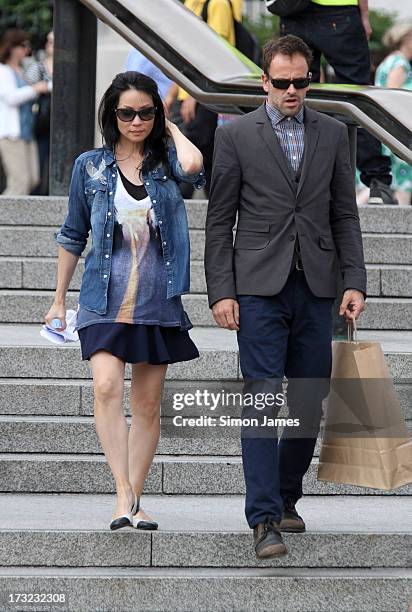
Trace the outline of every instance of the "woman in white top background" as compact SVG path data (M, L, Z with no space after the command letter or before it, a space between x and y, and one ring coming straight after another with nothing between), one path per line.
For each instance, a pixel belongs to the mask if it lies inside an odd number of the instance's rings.
M6 188L2 195L27 195L38 182L39 177L38 158L36 147L33 137L33 126L32 103L39 95L50 91L51 86L48 82L41 81L33 85L28 85L24 77L22 63L30 49L29 39L25 32L16 28L5 31L0 42L0 152L7 183Z

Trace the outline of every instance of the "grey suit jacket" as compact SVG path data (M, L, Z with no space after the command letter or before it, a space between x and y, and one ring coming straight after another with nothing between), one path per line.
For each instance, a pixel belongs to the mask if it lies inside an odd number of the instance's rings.
M305 148L301 178L297 186L263 105L258 109L220 127L216 132L212 178L206 225L205 268L210 308L218 300L225 298L236 298L236 294L275 295L281 291L290 272L296 236L298 235L304 271L310 289L317 297L336 297L338 269L342 272L344 290L349 288L358 289L366 294L366 275L360 226L355 194L354 178L350 160L347 130L343 123L305 107ZM233 230L238 215L236 238L233 246Z

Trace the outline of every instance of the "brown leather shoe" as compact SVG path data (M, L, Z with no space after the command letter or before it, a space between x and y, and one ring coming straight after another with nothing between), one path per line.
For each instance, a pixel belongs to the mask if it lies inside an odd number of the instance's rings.
M279 530L279 525L273 520L268 517L265 521L254 527L254 539L256 555L258 559L268 559L287 554L287 548L283 542L281 534Z
M285 532L300 533L305 532L306 528L303 519L298 514L295 507L295 502L289 498L283 499L284 505L284 510L281 521L279 527L280 531Z

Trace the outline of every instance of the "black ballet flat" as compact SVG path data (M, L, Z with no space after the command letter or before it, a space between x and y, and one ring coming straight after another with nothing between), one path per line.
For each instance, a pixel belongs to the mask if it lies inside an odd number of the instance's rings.
M116 530L128 526L133 526L133 516L138 510L139 504L139 500L135 494L135 500L129 513L122 515L111 521L110 526L110 530Z
M158 528L158 523L154 521L152 521L138 520L134 515L132 518L132 526L137 529L146 530L157 530ZM137 504L137 508L134 513L135 514L139 511L140 505L140 497Z

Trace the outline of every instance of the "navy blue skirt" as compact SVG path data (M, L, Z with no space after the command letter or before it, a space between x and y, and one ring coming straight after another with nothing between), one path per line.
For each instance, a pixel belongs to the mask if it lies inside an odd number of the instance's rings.
M155 325L117 323L97 323L78 330L83 360L88 360L96 351L105 350L127 363L147 362L152 365L165 364L191 360L199 357L198 349L191 339L188 332L176 327L167 327Z

